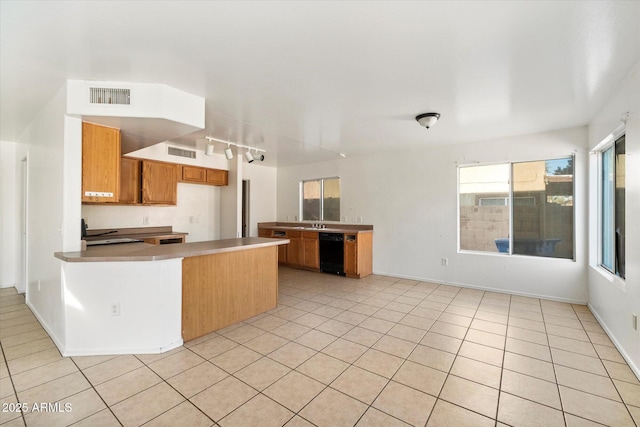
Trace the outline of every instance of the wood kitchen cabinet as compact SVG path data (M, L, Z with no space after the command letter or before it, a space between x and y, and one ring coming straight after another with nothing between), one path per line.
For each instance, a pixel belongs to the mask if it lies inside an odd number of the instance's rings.
M228 185L228 171L224 170L185 165L180 165L178 175L181 182L193 183L220 186L224 186Z
M206 183L210 185L223 186L228 186L228 171L224 170L214 169L206 169Z
M143 204L152 204L177 205L177 168L176 164L146 160L142 160L142 195L141 199Z
M280 238L285 238L290 240L289 245L280 245L278 248L278 263L318 270L320 266L319 261L319 247L318 232L287 231L287 232L259 229L259 237Z
M114 203L119 201L120 179L120 155L121 151L120 130L90 123L82 122L82 202Z
M186 182L200 183L204 183L206 179L206 169L204 168L192 166L182 165L181 168L182 173L181 176L181 181Z
M140 173L140 160L134 158L122 157L120 160L120 190L119 203L136 204L140 203L140 195L141 191L140 180L141 180Z
M301 232L297 231L287 231L287 238L291 241L288 245L287 252L287 259L286 263L292 265L301 265L303 258L303 244L301 234Z
M344 271L347 277L358 278L364 277L372 273L372 241L373 233L344 233Z
M315 269L320 269L319 252L319 237L318 232L302 232L302 253L301 266L308 268Z
M289 245L281 245L278 249L279 253L278 258L279 263L309 270L320 271L320 244L318 231L303 228L298 225L301 223L258 223L258 229L259 237L278 238L285 238L290 240ZM372 251L373 241L373 229L363 229L361 225L358 229L346 228L355 226L346 226L334 226L340 230L332 230L331 233L337 233L343 235L343 270L346 276L352 278L362 278L372 274L372 267L373 255ZM300 228L297 230L290 230L293 228Z

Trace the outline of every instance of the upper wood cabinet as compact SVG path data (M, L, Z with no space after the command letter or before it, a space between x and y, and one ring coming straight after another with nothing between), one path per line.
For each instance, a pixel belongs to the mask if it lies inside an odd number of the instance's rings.
M228 186L228 171L224 170L214 169L206 169L206 183L211 185L224 186Z
M181 181L185 182L202 183L206 182L206 169L199 167L183 165L180 168L182 172Z
M177 205L177 165L175 164L146 160L142 160L142 204L156 204Z
M82 202L91 202L110 203L119 201L120 176L120 154L121 150L120 131L116 129L89 123L83 122L82 129Z
M120 203L128 203L135 204L140 203L140 197L141 189L140 182L141 178L140 173L140 160L134 158L122 157L120 163L120 197L119 199Z
M220 186L224 186L228 185L228 171L224 170L185 165L180 165L178 171L179 180L182 182L204 184Z

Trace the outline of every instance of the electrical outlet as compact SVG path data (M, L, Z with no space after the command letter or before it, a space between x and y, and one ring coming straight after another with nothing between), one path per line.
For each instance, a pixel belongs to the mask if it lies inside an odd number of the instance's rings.
M111 315L114 316L120 316L120 304L118 303L114 303L112 304L111 305Z
M442 258L441 261L441 265L444 266L448 266L448 258Z
M143 225L148 225L149 223L149 217L143 217L142 220Z

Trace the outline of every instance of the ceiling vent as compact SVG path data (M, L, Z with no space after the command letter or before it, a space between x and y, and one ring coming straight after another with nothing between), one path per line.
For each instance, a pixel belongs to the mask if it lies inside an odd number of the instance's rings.
M90 104L113 105L130 105L130 89L102 88L90 87Z
M171 155L177 156L194 159L196 158L196 153L195 151L176 148L174 147L168 147L168 154Z

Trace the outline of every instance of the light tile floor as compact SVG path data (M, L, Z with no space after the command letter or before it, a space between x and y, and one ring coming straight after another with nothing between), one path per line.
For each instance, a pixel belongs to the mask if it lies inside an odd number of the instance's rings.
M166 354L75 357L63 357L14 288L0 290L0 342L4 359L0 362L0 423L4 426L215 426L430 426L589 426L596 425L629 426L640 424L640 383L586 306L380 276L358 280L280 268L279 307L264 314L190 342ZM17 401L27 405L28 413L15 411ZM34 403L56 404L47 406L33 408Z

